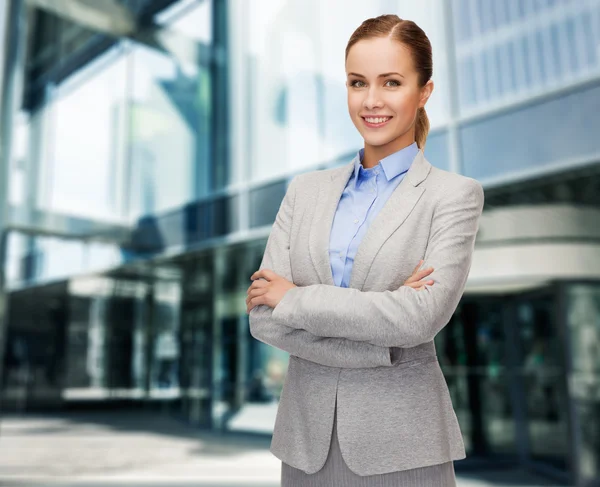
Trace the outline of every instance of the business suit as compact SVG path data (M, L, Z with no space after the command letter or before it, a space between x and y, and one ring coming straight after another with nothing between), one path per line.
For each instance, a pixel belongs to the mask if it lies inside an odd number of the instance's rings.
M250 331L255 338L290 353L288 372L280 400L270 451L285 463L310 474L319 471L327 460L335 412L339 445L348 468L360 476L376 475L428 466L465 458L463 441L444 378L438 364L433 337L449 321L463 293L471 263L474 242L483 205L483 189L476 180L433 167L420 149L412 165L370 226L357 251L348 289L334 286L329 259L329 233L338 202L356 161L338 168L306 173L293 178L279 209L260 268L267 268L295 283L274 309L262 304L250 310ZM436 283L420 291L403 285L420 259L436 270L428 277Z

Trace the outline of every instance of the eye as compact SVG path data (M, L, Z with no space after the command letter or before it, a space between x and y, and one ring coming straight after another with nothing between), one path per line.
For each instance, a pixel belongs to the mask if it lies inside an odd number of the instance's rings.
M350 82L350 86L352 87L356 87L356 83L362 83L362 81L360 80L354 80Z
M391 83L395 83L396 84L392 86L399 86L402 84L399 81L395 80L389 80L385 83L393 82Z

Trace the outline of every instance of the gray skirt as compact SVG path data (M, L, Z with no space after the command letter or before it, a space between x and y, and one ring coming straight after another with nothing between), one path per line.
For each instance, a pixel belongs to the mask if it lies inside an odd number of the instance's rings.
M365 476L360 476L349 469L341 454L337 432L337 412L334 413L332 439L327 459L322 469L313 474L308 474L283 462L281 466L281 487L403 487L456 487L456 482L453 461L435 465L381 474Z

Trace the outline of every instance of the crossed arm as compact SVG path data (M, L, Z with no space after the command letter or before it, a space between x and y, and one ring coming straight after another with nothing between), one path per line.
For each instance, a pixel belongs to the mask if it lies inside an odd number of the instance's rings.
M385 347L413 347L431 340L450 321L463 293L471 265L475 239L484 202L484 194L480 183L468 177L459 190L449 192L440 199L440 205L435 211L425 259L426 265L435 268L428 278L434 280L434 286L425 286L419 291L406 285L392 291L366 292L355 289L318 284L293 288L287 291L270 316L276 322L283 322L289 327L331 339L343 337L365 345Z
M435 269L429 278L434 280L434 285L417 290L406 285L392 291L375 292L318 284L289 289L274 309L264 305L255 306L250 312L250 331L255 338L299 357L324 365L355 368L391 366L390 347L409 348L430 341L450 320L464 291L472 260L474 244L484 203L484 193L480 183L473 179L465 179L462 188L450 192L440 199L440 205L435 211L425 259L426 264ZM260 268L268 268L291 281L291 271L289 259L289 234L295 194L294 179L290 184L275 220Z
M351 340L340 335L335 337L319 336L299 327L291 327L287 320L291 319L295 325L300 325L303 319L301 315L296 315L292 309L303 299L297 295L296 303L287 308L287 316L275 318L274 309L266 305L258 305L251 309L249 315L250 333L256 339L301 358L326 366L349 368L360 368L392 366L389 347ZM291 182L281 204L267 242L260 269L267 268L288 280L292 281L289 251L289 238L295 198L295 185L298 181L296 176ZM291 288L284 297L296 289L307 289L311 286ZM303 309L310 308L310 296L306 296L309 300L304 304ZM274 308L278 309L282 301ZM332 314L337 311L332 309Z

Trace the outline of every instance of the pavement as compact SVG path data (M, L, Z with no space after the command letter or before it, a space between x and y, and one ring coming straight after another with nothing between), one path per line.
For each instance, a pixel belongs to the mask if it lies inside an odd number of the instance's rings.
M270 437L264 436L210 432L202 431L182 421L160 413L126 412L88 412L45 415L7 416L0 423L0 484L5 487L27 486L31 487L54 486L88 487L113 486L163 486L232 487L253 486L274 487L280 485L280 461L269 452ZM488 470L484 472L457 473L457 487L507 487L560 486L522 471Z

